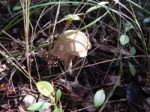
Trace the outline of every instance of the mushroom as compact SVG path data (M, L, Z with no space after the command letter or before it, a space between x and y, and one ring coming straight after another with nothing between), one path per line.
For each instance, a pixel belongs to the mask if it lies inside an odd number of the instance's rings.
M86 57L87 55L88 50L91 48L91 44L88 37L82 32L77 30L66 30L68 31L64 31L61 35L60 33L60 39L57 40L54 44L53 49L52 49L50 54L52 54L54 56L62 58L64 61L65 69L69 71L71 74L72 70L71 72L72 66L72 60L74 56L82 57Z

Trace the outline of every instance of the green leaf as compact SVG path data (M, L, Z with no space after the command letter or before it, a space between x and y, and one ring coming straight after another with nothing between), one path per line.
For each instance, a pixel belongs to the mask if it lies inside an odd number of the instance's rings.
M134 27L130 22L126 22L124 25L124 31L127 32L131 30L132 29L134 29Z
M120 38L120 44L123 45L127 45L125 44L129 43L129 37L126 35L121 35Z
M39 92L43 95L47 97L50 97L50 95L54 94L54 90L53 85L46 81L41 81L37 83L36 84L37 88Z
M134 46L133 46L131 47L130 48L130 55L134 56L136 54L136 50Z
M60 89L59 88L56 92L56 101L60 101L61 96L62 94Z
M80 19L80 17L78 15L74 14L69 14L65 16L64 19L70 21L79 21Z
M54 110L54 112L62 112L61 109L56 106Z
M105 99L105 94L103 89L99 90L98 90L94 96L94 105L95 107L99 107L104 103Z
M22 9L22 6L21 5L17 5L13 7L13 11L17 11Z
M36 111L46 109L50 107L51 105L51 103L43 102L36 102L38 103L34 103L27 108L28 111Z
M85 12L88 13L89 13L95 10L105 6L105 5L109 3L110 2L103 1L94 6L90 8Z
M135 66L131 63L129 61L129 68L130 72L133 77L136 75L136 71Z
M143 24L147 25L150 24L150 17L146 17L145 19L144 17Z

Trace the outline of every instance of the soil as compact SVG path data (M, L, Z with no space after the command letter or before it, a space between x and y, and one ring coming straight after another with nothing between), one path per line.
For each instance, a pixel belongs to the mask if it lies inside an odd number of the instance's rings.
M150 19L148 14L133 6L133 10L141 28L143 39L139 38L140 29L137 26L126 33L130 40L130 44L124 46L120 45L119 40L120 35L123 33L123 27L126 18L122 18L116 14L114 14L117 24L113 20L109 14L91 26L83 30L90 40L92 47L88 52L87 58L82 58L74 57L72 75L65 71L63 60L57 57L52 56L51 60L48 59L49 49L48 42L52 40L58 40L59 36L63 31L72 29L73 30L82 28L104 14L106 9L96 10L86 15L82 14L86 12L91 6L87 5L74 5L73 3L62 5L58 8L59 5L54 4L50 5L45 8L46 13L42 17L37 26L38 19L44 8L40 7L31 9L30 22L30 49L33 49L30 53L30 69L32 78L37 82L42 80L50 82L54 85L55 89L61 89L62 93L62 97L60 103L64 112L101 112L100 108L95 108L93 102L94 95L98 90L103 89L106 95L106 99L109 98L104 107L102 112L150 112L150 67L149 63L150 31ZM27 108L24 103L24 98L27 94L33 96L37 102L41 100L46 102L48 99L39 94L34 82L32 84L34 88L31 88L29 79L25 71L27 71L27 61L25 53L24 26L23 15L21 11L12 9L21 3L17 0L4 0L0 2L0 61L0 112L26 112ZM55 25L53 24L69 14L75 13L81 13L81 18L83 19L84 23L79 21L67 22L66 20ZM112 5L112 8L117 10L125 14L133 19L129 12L119 5ZM150 4L148 0L143 4L141 0L141 5L145 10L149 11ZM32 0L31 6L35 6L38 4L48 2L47 0L39 1ZM136 50L136 54L132 57L130 50L133 45ZM132 10L128 2L120 1L130 10ZM45 110L39 112L52 112L54 107L52 107ZM48 23L49 21L49 27L44 30L44 25ZM56 21L56 15L58 9L60 11ZM132 73L134 68L135 67L136 74ZM115 3L110 0L111 5ZM146 24L142 22L146 20ZM48 63L51 61L51 64Z

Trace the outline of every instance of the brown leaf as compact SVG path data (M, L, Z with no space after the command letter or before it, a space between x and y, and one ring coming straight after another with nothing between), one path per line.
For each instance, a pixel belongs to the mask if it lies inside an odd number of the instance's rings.
M80 84L76 81L76 82L67 81L61 80L62 81L62 85L64 85L75 99L78 103L79 101L81 105L89 112L95 112L96 110L96 109L93 105L93 95L91 93L90 89Z
M130 55L129 51L126 51L126 50L122 48L118 48L108 45L100 45L99 48L100 50L113 53L115 54L119 53L125 55Z

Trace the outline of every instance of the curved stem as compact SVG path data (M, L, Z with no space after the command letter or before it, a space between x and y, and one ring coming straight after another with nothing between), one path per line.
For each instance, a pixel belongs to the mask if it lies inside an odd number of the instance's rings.
M72 62L73 56L71 55L70 55L66 56L66 58L64 60L65 70L69 72L71 75L72 73Z

